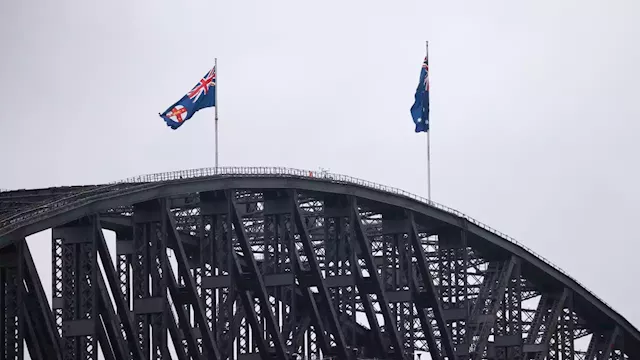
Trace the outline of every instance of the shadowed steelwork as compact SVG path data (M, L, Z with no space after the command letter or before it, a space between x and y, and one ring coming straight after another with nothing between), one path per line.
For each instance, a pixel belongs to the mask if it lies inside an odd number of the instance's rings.
M100 352L106 359L359 359L413 359L420 351L435 359L639 359L640 333L623 317L567 275L510 238L454 210L401 191L340 175L279 168L223 168L193 170L134 178L113 184L0 192L0 353L3 359L25 359L25 348L32 359L97 359ZM24 237L51 227L52 299L48 303ZM105 229L115 232L115 255L108 252Z

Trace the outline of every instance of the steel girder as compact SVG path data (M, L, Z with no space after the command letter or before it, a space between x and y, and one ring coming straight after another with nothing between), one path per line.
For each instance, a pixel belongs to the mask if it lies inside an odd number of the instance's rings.
M591 321L588 308L571 289L539 280L530 265L514 254L483 246L466 225L452 226L409 209L347 194L287 189L254 189L201 191L178 197L163 197L87 214L78 219L52 228L52 303L49 307L25 241L0 250L0 304L2 323L0 350L4 359L24 359L24 342L32 359L96 359L99 349L106 359L214 359L287 358L296 353L304 357L333 356L342 359L369 357L410 360L418 350L429 352L432 359L622 359L635 357L633 339L618 326ZM116 264L115 269L103 235L104 228L116 231ZM581 350L575 341L590 335L589 346Z
M23 277L24 267L20 259L24 245L22 244L5 250L1 254L0 271L0 308L2 311L2 332L0 332L0 354L3 358L12 359L10 358L22 359L23 355L24 323L21 319L24 318L24 308L20 305L23 303L25 292L21 281Z

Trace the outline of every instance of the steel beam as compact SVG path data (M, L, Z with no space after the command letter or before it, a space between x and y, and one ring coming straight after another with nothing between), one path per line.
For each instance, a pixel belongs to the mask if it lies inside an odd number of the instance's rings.
M451 342L458 348L462 348L465 341L467 324L470 312L470 307L473 301L472 295L476 284L470 284L470 280L476 280L478 271L474 264L470 263L471 252L467 243L467 231L463 228L441 228L431 231L437 234L437 244L433 245L433 253L438 259L431 262L434 266L437 262L437 268L430 271L438 273L440 299L444 313L451 335ZM477 273L469 272L474 269Z
M506 287L502 303L497 312L497 318L494 328L494 338L491 347L496 359L515 359L513 360L521 359L523 355L522 330L522 284L520 263L516 262L512 271L511 275L507 280Z
M620 330L618 326L614 326L613 330L607 332L605 337L603 337L602 348L601 352L597 358L597 360L608 360L611 355L617 340L620 335Z
M56 331L60 337L62 336L62 331L63 315L62 317L64 303L63 294L63 238L56 238L52 236L51 256L52 262L51 271L52 269L52 308L54 316L54 322ZM61 339L60 344L60 350L62 355L63 340Z
M263 260L261 266L263 275L270 280L265 285L271 298L275 300L271 305L275 310L276 320L282 324L282 331L288 353L298 353L300 347L295 343L294 338L299 329L297 320L300 305L298 301L297 287L295 282L296 274L295 264L297 256L292 228L291 213L288 199L277 192L264 191L263 195L264 199L263 222L264 229ZM282 304L281 309L278 302Z
M3 359L9 359L24 360L24 339L25 335L24 308L25 293L23 283L24 268L22 259L23 255L23 249L25 242L19 242L12 246L4 248L0 253L0 322L0 354Z
M366 268L369 274L366 278L362 276L362 271L356 254L356 258L354 262L360 283L365 288L360 290L361 297L365 297L369 300L369 294L365 290L372 287L379 303L385 324L385 332L389 333L394 350L391 355L387 349L383 350L389 355L396 359L404 359L403 355L404 349L397 330L396 322L397 318L392 318L388 299L380 280L379 273L375 263L371 248L371 243L363 228L362 222L356 199L351 198L351 223L355 231L355 237L359 245L360 251L360 255L364 260ZM378 328L376 332L379 336L380 344L385 344L380 333L377 318L375 317L370 321L371 329Z
M332 304L341 322L350 321L355 322L358 304L364 309L373 336L371 340L373 345L367 347L368 356L386 356L386 350L387 346L380 329L370 296L361 296L360 305L356 300L358 292L358 281L363 276L357 272L356 261L355 241L348 200L343 196L326 194L322 199L322 215L319 219L323 234L309 235L314 243L314 249L324 272L324 280L327 285ZM351 348L357 348L357 339L353 328L344 327L343 332L347 346ZM305 223L311 220L308 216L305 216ZM305 212L304 216L310 214Z
M78 359L97 360L98 337L96 332L98 316L97 279L97 258L96 237L90 218L84 218L77 222L51 230L54 241L61 240L62 254L62 304L57 304L62 312L63 359Z
M190 234L180 234L186 251L193 255L194 259L204 262L203 282L202 291L203 301L207 307L207 317L210 324L214 309L217 314L217 322L213 322L213 327L222 331L219 343L225 354L232 353L228 348L235 337L226 335L231 333L236 334L242 314L240 312L236 313L231 324L224 320L226 311L233 308L228 302L227 291L234 291L232 287L228 287L230 276L226 271L226 257L230 252L226 250L229 245L225 234L226 200L217 199L215 194L200 193L200 213L197 221L202 229L208 228L200 239ZM121 232L126 233L126 227L119 226L118 231L118 252L122 263L127 259L129 252L127 242ZM315 309L315 306L307 306L310 300L315 303L311 293L308 298L306 292L298 289L296 297L299 305L305 308ZM324 352L328 354L331 346L325 340L325 335L317 337ZM320 316L313 315L314 327L324 328L324 324L318 325L316 319L325 320ZM125 280L127 279L126 271L127 267L119 266ZM357 326L358 336L365 335L361 327ZM241 260L242 268L246 267L246 262L242 256ZM168 247L176 247L170 241ZM299 327L297 331L307 331ZM213 303L220 300L214 308ZM216 292L223 296L214 296ZM290 213L289 206L285 210ZM213 276L215 270L218 275ZM285 298L284 303L289 304ZM361 343L367 343L364 339ZM286 222L282 225L288 226ZM324 333L322 329L319 333Z
M131 351L137 351L142 359L142 353L137 341L137 328L134 324L132 313L132 280L133 256L134 250L133 243L133 223L129 218L129 226L124 230L121 229L116 231L116 235L117 279L109 279L110 271L105 269L109 286L118 285L119 291L112 290L112 294L116 297L120 294L121 301L116 300L116 306L119 316L126 313L131 327L130 334L127 334L126 325L124 322L121 329ZM105 224L101 215L100 220L100 225Z
M145 358L154 360L169 359L167 340L169 313L167 303L167 283L168 265L166 248L167 226L166 216L164 215L165 201L163 199L134 205L134 211L133 215L134 225L133 237L134 243L133 266L133 309L135 316L135 323L138 343Z
M570 293L566 287L561 293L555 294L546 293L541 296L532 326L526 340L523 350L527 358L534 358L538 360L544 359L550 351L554 351L551 345L556 345L554 336L558 327L558 323Z
M572 294L569 293L560 315L560 321L558 330L560 333L560 346L562 357L562 359L574 359L575 355L574 336L575 338L575 326L577 322L577 317L573 310L573 301Z
M429 350L435 358L440 356L436 337L432 325L424 308L420 306L414 307L414 299L417 299L420 292L420 286L417 281L409 237L409 224L404 212L388 209L382 212L381 233L381 249L376 250L382 253L381 269L385 286L393 295L393 304L395 308L395 316L400 321L404 347L407 351L416 350Z
M100 288L104 287L102 299L106 306L112 306L108 296L106 293L107 286L112 293L117 311L117 315L118 321L121 326L121 334L117 337L118 341L122 341L127 345L122 349L127 349L127 356L135 360L143 360L143 355L135 340L136 336L135 329L130 314L131 313L128 300L123 293L118 281L123 277L116 277L116 273L112 266L113 262L105 240L101 225L99 216L95 221L96 231L96 239L98 250L103 268L106 276L107 283L105 284L101 275L99 279ZM124 270L129 275L129 270L127 266ZM115 321L115 315L111 315ZM128 275L126 279L128 282Z
M125 354L117 349L117 344L114 348L109 341L109 336L104 326L108 324L101 322L99 319L96 324L96 337L102 351L103 356L105 360L115 360L124 358Z
M97 280L99 307L99 312L101 316L101 320L96 325L99 331L99 342L105 356L110 355L115 359L132 358L120 328L121 323L114 309L101 273L99 273Z
M441 359L443 355L451 359L455 358L454 350L449 330L446 324L438 293L434 285L432 277L427 263L427 259L418 234L413 212L408 212L407 217L409 225L409 236L415 255L417 262L417 267L420 275L423 281L424 291L417 296L425 299L420 306L424 308L428 308L432 311L440 333L440 340L443 354L434 353L430 347L430 351L434 359Z
M8 225L0 231L4 235L0 241L3 246L13 241L18 241L24 236L52 226L57 226L79 218L88 213L167 195L229 187L231 183L227 178L203 178L181 183L141 185L144 190L134 191L126 188L130 185L106 187L100 197L75 203L63 202L69 211L58 211L58 206L47 211L43 210L26 217L22 220ZM315 191L338 193L352 192L354 195L382 203L398 206L420 212L438 221L456 226L460 218L452 214L441 211L407 198L386 194L376 190L337 182L321 181L288 177L284 178L258 178L254 176L240 176L233 179L233 185L245 188L275 188L292 187ZM592 321L605 317L612 323L620 324L626 334L632 338L633 342L629 347L630 351L637 352L640 334L631 324L600 301L574 281L526 251L516 244L511 243L475 225L470 225L469 232L483 239L483 245L496 246L502 251L514 253L529 265L527 271L532 269L546 273L545 279L569 287L580 301L593 303L596 311L587 320Z
M201 297L205 307L205 314L210 327L213 332L223 358L231 357L234 352L233 341L240 330L240 319L234 327L234 307L237 313L241 307L235 306L237 297L235 287L231 285L235 283L231 264L233 248L232 233L232 225L229 215L228 202L222 192L200 192L200 210L198 220L200 224L199 235L199 246L201 265L204 269L203 273ZM189 243L183 239L183 245Z
M408 260L408 266L402 267L401 270L407 282L408 288L410 289L412 298L411 304L415 309L417 318L421 327L420 329L427 344L427 347L432 359L441 360L443 356L438 345L438 340L436 337L436 332L430 319L427 312L427 306L426 302L421 294L424 294L424 288L418 281L419 270L416 271L413 261L415 257L411 250L412 246L410 238L406 247L403 246L398 248L401 257ZM411 225L407 217L404 221L404 227L409 239L411 236ZM417 331L412 323L411 331Z
M39 339L36 331L38 324L31 318L31 314L26 310L23 314L26 326L26 330L24 338L29 352L30 358L33 360L47 360L52 358L58 360L62 359L60 354L52 353L51 358L44 348L45 344L39 342Z
M188 304L193 308L195 320L198 324L202 338L204 346L206 350L203 355L208 358L219 359L221 358L220 352L211 332L203 307L197 292L196 285L191 273L188 263L187 255L182 244L182 240L176 229L176 225L174 217L167 209L166 213L171 229L169 236L170 240L175 244L174 249L176 256L176 260L178 264L179 274L185 284L186 296L186 300L183 304ZM172 275L171 280L175 279Z
M174 317L171 315L169 323L169 332L171 336L174 347L178 360L183 360L200 359L201 353L196 351L195 356L188 356L187 351L184 345L185 337L183 333L179 329ZM187 345L190 346L193 348L193 345ZM182 308L177 310L183 310ZM197 346L195 348L197 351Z
M329 337L332 332L327 328L332 328L332 321L322 314L322 309L329 305L316 298L314 292L310 289L318 283L313 280L308 267L308 263L301 260L301 256L298 251L294 247L294 272L296 277L299 281L299 285L297 290L301 295L298 303L306 310L306 314L299 323L297 340L293 342L299 345L305 332L308 332L307 347L306 352L311 355L320 356L320 349L327 355L334 354L335 350L330 343ZM295 234L301 235L302 230L297 228L294 223L291 231ZM327 327L326 323L330 324Z
M549 293L545 292L541 294L541 295L536 309L528 332L525 340L524 351L527 352L534 352L527 350L527 347L532 348L530 345L539 344L539 335L542 328L543 330L543 323L547 317L547 313L549 312L553 305L552 300L553 300Z
M43 356L38 359L49 359L62 360L61 339L60 335L56 330L55 321L43 288L32 257L26 242L23 242L24 281L26 294L24 305L26 308L24 313L28 326L27 343L31 357Z
M201 360L207 358L201 352L198 345L198 339L191 323L190 314L187 310L191 304L189 300L185 299L180 287L175 279L175 275L171 267L167 267L169 275L168 280L169 291L173 300L173 305L178 317L179 328L175 323L175 318L172 327L174 326L179 330L175 332L174 342L176 349L181 349L183 353L193 359ZM208 349L207 352L213 359L216 355L217 347L210 348L211 342L206 345ZM220 354L218 353L215 359L220 359ZM186 347L182 344L183 339L186 343ZM199 314L195 313L196 321ZM208 326L204 329L209 330Z
M181 238L177 231L174 216L165 208L165 213L169 222L171 229L169 233L169 237L173 244L175 244L174 250L179 270L179 276L183 279L185 286L187 301L193 308L195 320L198 324L203 341L204 346L206 350L203 355L207 357L216 360L221 359L221 355L217 345L214 340L212 332L206 319L205 312L196 289L196 285L189 268L187 256L182 243Z
M618 326L616 326L612 329L600 329L592 333L591 339L585 355L584 360L606 360L610 359L612 353L621 334Z
M262 274L260 272L251 247L247 239L243 222L235 203L235 195L233 191L227 191L226 195L229 202L229 213L234 229L237 240L242 250L246 262L248 266L248 272L244 272L240 264L237 254L233 255L238 284L244 291L240 294L246 313L251 323L254 336L259 339L258 344L262 353L265 354L272 352L267 346L267 339L263 338L262 328L255 313L254 300L250 294L251 290L259 301L260 315L264 318L266 327L270 340L273 344L276 356L283 359L286 357L286 349L279 326L276 322L269 301Z
M474 225L465 230L466 221L411 200L343 184L311 182L299 179L232 179L157 185L151 190L118 193L119 198L96 197L86 206L66 201L58 204L51 217L45 210L23 224L15 221L0 231L11 236L0 240L4 245L38 227L54 225L52 315L44 298L35 266L28 265L27 248L17 267L22 267L21 281L14 281L13 266L0 261L2 337L0 357L20 358L16 345L24 339L33 359L94 358L99 344L107 360L160 358L168 356L167 332L171 334L179 359L205 358L208 331L222 358L240 353L241 357L274 356L281 336L281 355L301 351L306 354L351 356L352 348L368 347L368 355L400 358L395 348L426 349L426 342L434 360L449 358L448 342L459 359L484 357L493 360L528 358L565 359L584 356L590 360L635 358L640 348L637 329L566 277L544 267L538 259ZM87 233L98 221L117 231L118 275L114 273L100 228ZM201 210L210 203L198 192L204 189L222 196L222 211L210 213ZM591 331L596 331L587 353L574 350L574 340ZM543 293L536 316L521 308L522 301ZM405 227L401 231L384 229L386 210L401 218L396 225ZM355 314L366 312L371 330L355 323ZM173 270L167 256L172 248L180 264ZM98 266L98 256L105 266L104 277ZM176 220L167 219L167 203ZM509 274L508 256L516 256ZM108 219L94 219L103 209ZM291 192L290 185L305 190ZM522 345L523 329L529 331ZM268 189L253 187L263 183Z
M498 311L504 300L507 285L512 276L513 270L518 262L514 255L510 259L504 262L497 262L498 266L495 276L491 280L491 282L487 282L485 297L477 302L472 311L471 315L470 324L474 331L469 333L473 335L474 339L477 335L477 341L471 343L470 351L473 359L479 359L483 357L486 350L489 336L494 326Z
M345 359L351 359L351 355L347 350L345 338L335 309L331 304L331 299L318 262L315 250L313 246L297 200L298 196L296 191L290 189L289 194L293 204L292 215L308 262L303 270L301 267L299 275L304 278L300 282L307 285L306 292L311 292L310 287L314 286L318 289L319 299L323 305L323 310L326 311L325 318L329 325L332 331L336 345L338 356ZM324 334L318 334L316 331L316 336L324 336Z

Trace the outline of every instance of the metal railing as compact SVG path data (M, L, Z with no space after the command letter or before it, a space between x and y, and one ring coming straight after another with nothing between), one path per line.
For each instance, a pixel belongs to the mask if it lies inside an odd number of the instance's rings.
M515 239L459 211L417 195L400 189L379 184L350 176L330 173L324 170L318 171L281 167L221 167L217 168L203 168L151 174L133 177L107 184L91 190L75 194L29 210L13 215L9 218L0 220L0 235L21 226L26 222L31 223L53 212L61 212L71 207L77 206L76 202L81 203L96 200L107 190L109 191L123 184L158 185L156 183L206 177L231 177L235 176L252 177L289 177L311 179L351 185L356 185L409 198L423 203L459 217L524 249L569 278L585 289L596 298L611 308L612 307L559 267ZM134 186L130 188L127 187L124 192L137 191L140 187Z
M513 238L457 210L415 194L396 188L353 177L347 175L335 174L324 171L305 170L285 167L221 167L217 168L202 168L160 173L151 174L134 177L119 181L116 183L146 183L215 176L234 176L238 175L264 177L293 177L306 178L353 185L357 185L413 199L464 219L477 226L511 242L524 249L558 271L574 281L607 306L612 307L588 289L582 284L549 260Z
M56 213L60 213L79 205L98 199L103 195L121 187L123 184L119 182L94 187L88 190L77 192L65 197L58 199L23 210L17 212L0 219L0 236L4 235L22 226L34 223L41 219ZM137 189L142 186L131 186ZM124 189L130 188L125 186Z

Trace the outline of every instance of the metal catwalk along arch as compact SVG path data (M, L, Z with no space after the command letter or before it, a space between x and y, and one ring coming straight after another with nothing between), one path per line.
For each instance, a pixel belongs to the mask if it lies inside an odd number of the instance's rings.
M2 311L1 352L3 359L23 359L25 343L32 359L97 359L99 349L106 359L272 359L332 357L338 359L412 359L416 350L428 351L432 359L640 359L640 333L624 318L566 274L511 239L458 212L401 191L343 176L282 168L223 168L192 170L134 178L114 184L0 192L0 307ZM52 298L49 304L24 237L52 228ZM108 251L103 229L116 232L116 259Z

